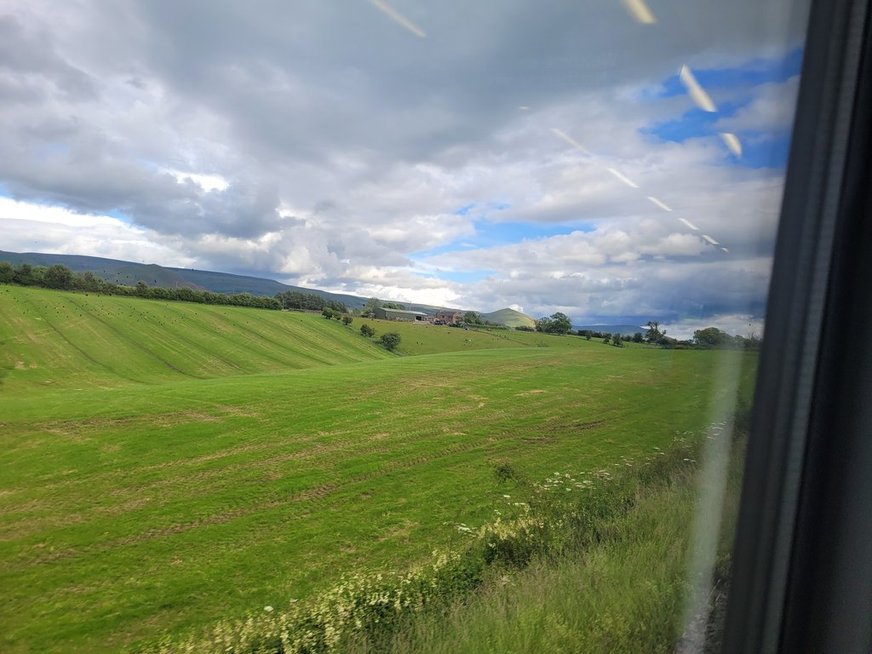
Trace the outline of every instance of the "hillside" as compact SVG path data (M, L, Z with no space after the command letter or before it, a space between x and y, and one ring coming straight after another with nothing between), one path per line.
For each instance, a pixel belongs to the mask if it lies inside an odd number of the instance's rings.
M480 314L481 318L486 321L511 327L535 327L535 320L531 317L525 314L509 308L505 308L500 310L489 313Z
M4 389L42 385L54 387L107 386L271 372L384 358L389 354L347 327L312 314L260 310L76 293L0 285L0 374L6 382Z
M577 339L518 332L474 330L356 318L350 328L312 313L264 311L253 309L79 293L0 285L0 384L5 379L7 393L11 388L47 385L54 387L76 387L99 380L101 386L271 372L393 357L374 342L359 336L359 326L367 323L376 330L376 338L389 331L402 335L398 354L415 355L500 348L539 347L572 347Z

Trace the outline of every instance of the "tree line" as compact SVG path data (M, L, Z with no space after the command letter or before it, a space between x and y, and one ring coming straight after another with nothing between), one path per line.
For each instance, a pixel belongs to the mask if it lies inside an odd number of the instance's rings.
M118 284L101 279L90 272L75 273L65 266L57 264L48 267L34 266L24 263L14 266L6 261L0 261L0 283L39 287L61 290L91 292L101 294L198 303L202 304L240 306L277 310L282 309L282 304L277 298L253 295L246 293L226 294L188 288L170 288L151 286L140 280L133 286Z
M653 345L673 349L739 349L754 350L759 349L762 341L758 334L752 333L747 336L732 335L715 327L710 327L695 331L691 339L681 340L668 336L665 329L661 329L658 321L648 321L644 332L640 331L632 335L580 329L574 332L568 327L568 320L564 323L544 318L537 322L537 331L550 331L545 327L551 326L550 333L573 333L588 340L601 338L603 343L621 347L628 342ZM553 325L560 324L559 329L564 331L557 331ZM558 317L564 314L553 314Z
M343 302L332 300L328 300L317 294L298 291L287 291L276 294L275 298L281 303L282 308L290 310L315 311L322 311L326 308L341 314L347 313L347 307Z

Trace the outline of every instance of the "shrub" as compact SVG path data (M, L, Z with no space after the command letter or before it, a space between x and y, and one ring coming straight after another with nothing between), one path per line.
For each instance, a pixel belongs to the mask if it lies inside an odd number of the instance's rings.
M347 314L342 316L342 321L346 326L350 325L353 321L353 319L349 314L348 316Z
M513 467L507 462L498 463L494 468L494 475L499 482L505 482L510 480L516 478L517 474Z
M360 328L360 332L362 336L366 337L371 338L375 335L375 330L371 326L367 324L363 324Z
M401 340L400 334L394 333L385 333L380 338L380 342L384 347L390 351L394 351L399 344Z

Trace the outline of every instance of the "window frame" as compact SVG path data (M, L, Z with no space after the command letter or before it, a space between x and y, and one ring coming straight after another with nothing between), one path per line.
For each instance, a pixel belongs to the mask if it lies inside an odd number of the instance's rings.
M775 253L746 461L722 653L829 652L867 654L872 650L872 439L872 343L861 337L872 322L872 153L872 50L868 0L813 0Z

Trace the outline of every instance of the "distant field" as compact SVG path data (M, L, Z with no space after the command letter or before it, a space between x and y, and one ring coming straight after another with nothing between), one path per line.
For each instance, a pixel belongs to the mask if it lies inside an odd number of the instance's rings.
M401 334L402 342L397 350L399 354L413 355L498 348L541 347L575 347L580 337L570 336L560 338L544 334L501 329L466 329L434 325L363 318L355 318L351 327L357 331L360 325L366 323L376 330L376 340L382 333L393 332Z
M455 523L480 524L507 490L495 480L494 467L506 462L531 479L542 479L555 471L599 468L668 445L677 433L700 430L709 419L712 373L723 353L610 347L578 338L515 333L487 333L371 321L378 332L398 331L403 339L402 356L387 353L358 335L359 319L349 327L311 315L0 287L0 358L6 372L0 392L0 587L0 652L113 651L169 630L178 633L268 605L280 607L334 582L342 571L405 566L458 539Z

